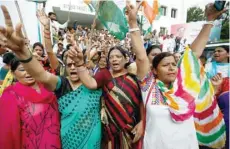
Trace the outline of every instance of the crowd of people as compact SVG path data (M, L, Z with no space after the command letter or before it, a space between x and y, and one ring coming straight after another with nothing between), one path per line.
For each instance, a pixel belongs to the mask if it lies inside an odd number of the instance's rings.
M153 31L150 37L142 37L137 22L136 15L139 8L127 3L126 12L130 30L125 39L120 41L103 29L95 30L95 23L89 28L78 25L76 29L72 27L67 27L69 20L61 26L56 20L55 13L45 14L44 10L37 10L37 17L43 27L43 35L44 43L37 42L31 46L29 40L24 37L21 31L21 23L14 28L6 6L1 6L5 20L5 26L0 28L0 50L3 64L0 70L1 87L0 92L0 148L9 149L45 149L57 148L70 149L174 149L222 148L229 149L229 79L230 75L229 64L229 47L225 46L217 47L214 52L214 60L207 64L201 62L201 57L213 25L209 22L216 19L225 11L217 11L211 3L205 8L208 23L203 26L199 34L191 45L185 46L186 41L182 41L172 35L164 37Z

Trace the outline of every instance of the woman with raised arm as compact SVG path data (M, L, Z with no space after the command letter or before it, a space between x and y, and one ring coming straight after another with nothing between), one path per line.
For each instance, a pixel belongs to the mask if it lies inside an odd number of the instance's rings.
M9 47L16 55L26 71L38 82L42 83L46 89L50 91L54 91L58 99L59 111L61 115L61 144L63 149L80 148L87 148L89 149L100 148L101 134L100 109L100 101L101 92L100 90L92 91L86 88L81 82L78 78L77 73L77 66L68 56L65 63L68 76L67 78L63 77L56 76L44 70L44 69L36 59L32 55L28 47L24 45L24 38L21 31L21 24L17 25L16 29L14 30L11 19L8 12L6 6L1 6L5 19L6 27L0 27L0 45L4 47ZM50 21L46 15L44 11L38 11L37 16L44 26L45 36L50 43L48 46L52 47L50 39ZM47 100L36 98L36 102L42 103L47 102ZM15 148L21 148L20 146Z
M0 99L0 136L0 147L6 149L13 149L32 148L36 149L53 148L61 148L60 131L60 120L57 101L55 95L51 92L47 91L42 84L36 82L25 70L17 58L12 60L10 68L12 73L17 80L17 83L14 84L5 89Z
M137 71L137 75L140 80L141 87L146 114L146 123L143 148L148 149L158 148L163 149L199 149L198 144L216 148L220 148L224 146L225 138L225 128L223 118L214 98L214 91L211 83L207 78L203 68L198 60L207 42L212 26L211 22L204 25L200 33L191 46L191 48L186 48L185 52L179 62L178 67L173 55L170 53L164 52L155 56L152 62L153 71L149 71L149 64L146 52L145 51L137 23L136 16L138 9L127 3L127 13L130 29L131 40L133 47L133 51L136 55ZM218 12L210 4L206 10L207 21L213 21L224 11Z
M137 80L134 75L128 73L124 66L127 64L126 51L119 46L116 46L111 48L108 54L108 62L110 66L110 70L104 69L97 73L94 78L89 75L86 70L88 70L84 67L83 54L79 48L73 49L69 52L69 56L80 66L77 68L78 74L83 83L89 88L93 89L102 88L103 90L102 103L101 118L104 125L103 144L102 149L134 149L141 148L141 142L139 141L142 137L143 133L143 105L141 99L141 95Z

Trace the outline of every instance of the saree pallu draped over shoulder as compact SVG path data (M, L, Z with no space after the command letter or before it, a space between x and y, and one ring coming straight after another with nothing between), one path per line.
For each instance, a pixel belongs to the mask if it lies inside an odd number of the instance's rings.
M68 79L62 77L62 84L60 88L56 92L60 93L58 101L59 106L59 110L61 114L61 133L62 149L101 149L101 132L100 109L100 97L102 93L101 90L91 90L87 89L83 84L75 90L71 89Z
M103 99L104 105L107 121L103 128L104 128L103 141L104 142L103 147L105 149L137 149L141 148L141 140L134 144L132 141L134 138L134 134L131 133L132 130L140 120L140 104L142 99L140 89L136 80L135 76L127 74L116 78L111 78L111 80L106 83L103 88Z

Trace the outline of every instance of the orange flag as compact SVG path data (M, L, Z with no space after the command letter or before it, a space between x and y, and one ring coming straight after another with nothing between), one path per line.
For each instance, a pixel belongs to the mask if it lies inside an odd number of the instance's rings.
M158 0L154 0L153 5L153 13L156 15L160 14L159 13L158 6Z
M144 0L142 3L143 8L144 10L144 14L145 16L149 21L151 25L153 21L158 13L158 1L156 0L154 0L153 5L153 7L151 7L147 1L148 0Z

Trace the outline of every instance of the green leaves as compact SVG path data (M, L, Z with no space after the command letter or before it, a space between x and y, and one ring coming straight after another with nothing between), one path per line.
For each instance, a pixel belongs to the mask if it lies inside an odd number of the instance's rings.
M187 12L187 22L186 20L187 23L190 22L202 21L205 20L204 12L201 8L197 7L192 7L188 9Z

